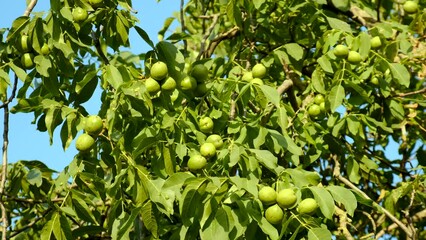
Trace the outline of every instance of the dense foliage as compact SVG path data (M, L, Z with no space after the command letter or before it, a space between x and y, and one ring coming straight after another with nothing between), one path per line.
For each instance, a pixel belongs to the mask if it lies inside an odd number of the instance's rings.
M198 0L182 1L182 8L159 29L157 44L139 26L130 0L64 0L51 2L50 11L18 17L11 26L0 31L0 95L6 115L13 97L18 101L9 109L14 114L31 113L39 131L47 132L51 141L61 141L66 150L74 140L80 151L63 171L55 172L40 161L20 161L3 168L4 181L0 188L3 231L3 239L72 239L95 238L130 239L332 239L354 239L395 238L424 239L426 231L426 178L424 174L426 163L426 89L425 2L369 0L249 0ZM153 50L141 53L130 52L129 31L135 31ZM98 117L89 115L83 106L99 87L102 92ZM14 96L8 96L18 82L22 83ZM61 139L53 139L54 130L60 131Z

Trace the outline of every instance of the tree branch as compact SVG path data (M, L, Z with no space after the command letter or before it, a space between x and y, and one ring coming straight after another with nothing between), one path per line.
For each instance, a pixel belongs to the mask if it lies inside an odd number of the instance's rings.
M183 34L186 30L186 28L184 14L184 0L181 0L180 5L180 15L181 27ZM187 48L187 42L184 38L183 42L184 44L184 51L186 54Z
M7 229L9 225L8 220L8 214L7 210L3 201L3 198L6 180L7 175L8 157L8 145L9 141L8 137L9 127L9 105L7 104L2 108L4 109L3 136L3 147L2 152L3 150L2 159L2 173L0 183L0 208L2 213L2 217L1 217L3 225L2 232L2 239L5 240L7 239Z
M373 206L377 209L381 211L406 233L408 237L412 237L413 236L413 232L404 225L406 224L403 223L388 211L388 210L381 206L370 198L366 193L361 190L351 182L340 174L340 164L337 158L337 155L333 155L332 158L335 164L335 166L333 172L334 177L352 189L366 199L371 201L373 204Z
M348 219L347 214L346 212L339 208L340 207L335 206L335 213L339 218L339 229L345 237L348 240L354 240L353 236L351 234L347 228L347 225L350 219Z
M399 97L404 97L408 96L413 95L424 93L426 93L426 88L424 88L416 91L404 93L399 93L395 95Z
M396 223L394 223L390 225L387 228L383 229L376 235L376 239L379 239L388 232L393 230L399 227L398 226ZM422 219L426 218L426 209L423 210L419 212L418 212L412 216L412 221L415 222L421 221ZM403 222L405 222L404 220Z
M94 43L96 50L104 63L107 65L109 65L109 61L105 54L102 50L99 38L98 38L93 30L91 32L92 39ZM99 29L103 26L100 26L98 30L99 32Z
M289 68L287 64L283 64L285 65L283 66L286 76L286 78L282 83L277 89L279 96L282 96L282 94L287 93L290 100L290 103L295 111L299 110L298 109L297 101L296 100L292 88L294 84L294 82L292 78L293 71ZM272 105L271 107L264 111L266 112L264 117L263 117L261 121L261 125L264 126L269 120L275 108L276 107Z
M15 231L12 234L11 232L10 238L12 238L24 231L31 228L32 227L39 221L42 219L46 218L45 217L48 213L48 212L52 210L52 208L49 208L44 212L42 217L36 218L24 227Z
M205 54L205 46L207 41L209 37L212 33L218 21L220 14L215 14L212 16L212 20L213 19L211 24L204 35L203 38L202 43L201 41L200 51L196 59L199 60L203 54L204 56Z
M211 41L207 49L205 57L210 57L213 53L215 49L219 44L222 41L226 39L230 39L236 36L239 32L240 31L238 27L236 26L226 32L221 34L217 37Z
M15 73L14 81L12 89L11 95L1 106L0 104L0 108L4 108L5 106L9 105L10 102L15 98L17 89L18 79L17 75Z
M23 16L27 16L28 17L34 8L37 3L38 0L32 0L28 5L23 15Z
M231 121L235 119L236 115L236 103L235 99L237 98L238 94L235 92L234 92L231 97L231 102L230 111L229 116L230 114L229 118Z
M386 209L374 201L365 193L356 186L354 184L344 177L340 175L340 172L339 175L334 177L336 177L340 181L355 191L363 197L368 200L372 201L374 207L379 210L381 211L390 219L400 228L406 233L409 238L413 237L413 232L402 222L393 215Z

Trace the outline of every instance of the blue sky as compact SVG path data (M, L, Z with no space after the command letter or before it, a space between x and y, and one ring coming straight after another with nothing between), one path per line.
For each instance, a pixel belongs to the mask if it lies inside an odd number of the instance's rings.
M59 133L60 127L55 130L53 146L49 144L49 137L47 132L40 132L36 130L36 125L30 123L35 119L32 114L19 113L21 114L10 114L9 141L9 162L15 162L21 160L39 160L45 163L49 167L55 170L60 171L71 162L77 152L73 143L65 152L62 148ZM174 0L163 0L159 3L155 0L145 0L141 1L135 0L133 8L138 11L137 16L140 22L136 24L145 30L153 41L157 43L157 33L162 27L165 19L173 15L173 12L179 10L180 1ZM9 28L14 20L25 12L26 4L26 0L4 0L1 2L0 15L0 28ZM140 37L135 31L131 31L130 36L130 40L133 52L138 53L146 52L150 48ZM100 103L96 101L100 98L96 98L85 106L90 114L96 114L99 109ZM50 1L44 0L40 0L36 6L33 12L47 11L50 6ZM3 133L3 111L0 112L0 133Z

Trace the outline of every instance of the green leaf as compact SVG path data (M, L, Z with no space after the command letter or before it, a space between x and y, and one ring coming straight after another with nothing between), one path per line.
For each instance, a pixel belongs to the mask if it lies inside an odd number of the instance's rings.
M287 109L286 111L285 107L278 107L277 110L278 115L278 119L277 120L283 134L286 132L287 132L287 128L289 124L288 116L287 113Z
M20 80L25 81L28 75L27 74L23 69L17 66L12 62L10 62L10 66L15 74L17 75Z
M116 27L116 32L118 33L117 38L119 35L121 42L120 40L121 44L126 45L128 41L128 37L129 23L127 19L123 14L124 10L119 10L118 12L117 10L116 20L116 24L115 29Z
M31 44L34 50L38 51L39 53L44 42L43 38L45 33L43 30L43 20L40 18L36 18L35 23L32 30L31 39Z
M242 22L242 14L237 0L229 0L228 3L226 10L227 10L227 15L230 21L235 24L239 26L241 26Z
M188 178L194 177L195 176L190 173L186 172L179 172L175 173L168 178L167 178L162 187L162 191L166 192L167 191L172 191L174 192L177 199L180 199L181 197L181 189L185 182Z
M146 43L148 43L149 46L154 49L154 44L149 37L149 35L141 28L137 26L134 26L134 27L137 32L142 38Z
M245 150L241 147L237 145L232 145L232 147L230 147L230 156L229 167L233 167L234 166L239 162L241 155L244 151Z
M317 228L309 228L308 233L308 240L330 240L332 239L332 235L330 231L328 229L324 228L320 228L316 227Z
M259 149L265 142L265 139L268 133L267 129L264 127L260 127L259 129L259 133L256 138L253 139L253 145L255 149Z
M328 17L326 17L327 20L329 24L332 29L339 30L350 33L352 32L352 30L349 24L336 18Z
M368 57L370 51L371 45L371 44L370 40L371 36L365 32L361 32L359 35L360 46L358 51L363 59L369 58Z
M279 106L280 102L280 96L277 91L276 88L270 87L272 86L265 85L261 85L260 88L265 95L268 101L272 103L277 107Z
M340 186L335 186L331 185L333 186L327 186L327 190L331 193L333 197L336 202L342 204L345 208L347 212L350 216L354 216L354 211L356 210L357 206L357 201L355 196L352 191Z
M8 33L8 35L6 39L6 41L9 41L16 36L14 35L17 34L30 22L30 18L26 16L20 16L13 21L12 26Z
M345 91L343 87L340 84L335 86L330 90L330 93L328 97L327 98L328 103L329 101L331 111L334 112L338 107L342 105L343 100L345 97Z
M130 239L129 237L129 233L134 224L136 217L140 214L142 206L140 206L132 209L131 214L132 215L130 215L123 211L118 217L116 217L114 223L113 221L112 230L112 234L111 234L113 239Z
M253 0L253 3L256 9L259 9L261 6L265 1L266 0Z
M164 22L164 24L162 28L158 33L158 35L164 36L164 35L169 28L170 26L176 18L172 17L167 18Z
M331 219L332 219L334 212L335 208L334 201L331 194L324 188L323 187L311 186L309 188L313 194L315 198L316 202L317 201L321 211L326 218Z
M145 227L146 227L146 229L150 231L154 238L158 239L158 226L157 222L156 217L153 211L153 206L151 201L148 201L142 206L141 211L141 217Z
M285 172L288 173L297 187L303 187L312 185L314 186L318 185L320 181L320 177L318 173L314 172L307 171L302 169L296 169L289 168L285 169Z
M52 67L52 65L49 57L47 57L42 55L38 55L34 58L34 62L36 65L37 72L41 74L41 75L45 77L49 77L50 75L48 70ZM48 85L47 87L47 90L51 90ZM56 91L58 91L57 89Z
M392 116L400 120L403 120L405 116L405 113L403 105L399 102L393 99L391 99L389 103L389 108L391 112Z
M73 194L72 197L72 203L75 211L79 217L80 218L86 221L91 223L98 224L94 216L93 217L93 212L91 211L89 207L83 199L77 194Z
M334 73L334 71L332 67L331 63L327 57L325 56L327 55L324 55L320 57L317 60L317 61L321 67L324 71L330 73Z
M201 219L203 210L204 209L202 201L202 197L201 193L207 184L208 179L197 178L193 178L195 179L190 179L186 182L189 182L183 191L182 196L179 202L179 211L181 215L182 221L184 225L188 226L194 223L194 219Z
M289 44L285 44L284 47L289 55L294 59L297 61L301 60L303 58L304 54L304 50L299 44L295 43L287 43Z
M55 129L62 121L61 114L61 110L57 108L50 108L47 112L45 118L45 124L47 128L49 136L50 142L50 144L53 144L53 134Z
M118 89L123 82L123 79L121 74L117 68L115 66L111 65L106 65L105 68L105 70L103 74L103 79L107 81L114 89Z
M175 172L176 160L174 152L171 151L171 146L165 145L163 145L163 157L165 170L168 175L172 175Z
M228 239L229 237L228 235L231 230L230 227L229 219L227 214L223 208L219 208L216 212L213 219L205 224L204 225L202 230L200 233L200 237L203 239Z
M55 212L50 215L46 216L47 222L41 231L40 238L41 239L51 239L53 238L52 233L53 233L55 239L61 240L68 239L73 239L72 235L71 234L70 227L66 219L61 219L62 217L60 213L59 212ZM61 225L64 224L64 226Z
M42 184L42 174L40 170L36 168L32 168L28 173L26 177L28 182L32 185L37 185L35 186L40 187Z
M349 177L349 180L357 184L358 184L361 177L359 174L359 165L352 157L347 159L347 166L346 170Z
M259 181L259 179L255 178L251 178L249 179L236 176L232 176L234 177L230 177L230 180L234 185L238 187L238 189L243 189L247 191L249 193L255 198L259 197L258 196L258 192L257 185Z
M344 12L349 11L350 7L350 1L348 0L332 0L332 4L338 9L339 9L339 10Z
M256 159L258 159L260 163L269 169L274 172L278 175L283 171L283 168L278 166L277 161L278 163L278 161L277 157L273 155L270 151L266 150L264 150L250 149L250 151L256 155Z
M356 116L352 115L348 116L346 118L347 125L350 133L355 136L358 135L358 132L361 125L359 120Z
M279 239L279 235L277 229L270 223L265 219L267 218L262 217L260 220L254 219L258 222L259 226L265 234L267 234L271 240L277 240Z
M56 239L75 239L72 233L71 227L69 222L67 218L64 214L60 214L60 234L59 231L54 235L57 236L61 235L61 238L56 237L58 238Z
M298 146L290 136L286 133L283 135L278 132L279 131L268 129L271 136L277 140L284 149L290 152L295 155L300 156L304 154L302 149Z
M324 77L321 71L317 68L313 71L311 79L313 88L318 92L322 94L326 94L327 93L325 89L324 78Z
M406 67L399 63L390 63L389 66L394 80L395 78L399 84L404 86L408 88L410 84L410 74L407 69Z

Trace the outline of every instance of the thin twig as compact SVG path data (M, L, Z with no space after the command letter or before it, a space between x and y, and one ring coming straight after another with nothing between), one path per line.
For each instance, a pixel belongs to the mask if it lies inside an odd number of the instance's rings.
M416 91L404 93L399 93L395 95L399 97L404 97L412 95L414 95L422 93L426 93L426 88L424 88Z
M205 55L207 58L211 56L216 48L219 44L222 41L226 39L230 39L235 37L239 33L240 29L236 26L226 32L221 34L220 34L210 42Z
M45 219L45 217L48 213L48 212L52 210L52 208L49 208L43 213L42 217L36 218L24 227L15 231L12 234L11 232L10 238L12 238L24 231L31 228L32 227L39 221L42 219Z
M15 98L17 89L18 82L18 78L16 74L15 75L14 81L13 85L11 95L1 106L0 104L0 108L4 108L5 106L9 105L10 102Z
M395 223L392 224L387 227L388 228L383 229L376 235L376 239L380 239L381 237L390 231L391 231L397 228L399 226ZM417 222L422 220L422 219L426 218L426 209L421 210L423 211L418 212L412 216L413 222Z
M405 224L398 219L393 215L386 209L375 202L364 192L347 179L339 174L340 175L336 176L340 181L358 193L363 197L368 200L372 201L374 207L380 210L381 211L389 218L400 228L407 234L407 236L411 238L413 234L411 230L405 226Z

